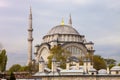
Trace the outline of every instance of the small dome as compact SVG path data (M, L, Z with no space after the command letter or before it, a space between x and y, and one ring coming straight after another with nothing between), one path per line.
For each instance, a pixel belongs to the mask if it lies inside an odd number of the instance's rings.
M98 72L98 74L107 74L107 70L105 69L100 69Z
M80 34L76 31L78 30L75 30L72 26L68 25L59 25L54 27L48 32L47 36L48 35L59 34L73 34L78 35Z
M79 69L82 70L83 70L83 66L79 66Z
M76 66L72 66L71 65L70 70L77 70L77 67Z
M115 66L111 68L111 71L120 71L120 66Z
M73 56L72 56L68 58L69 61L72 62L70 61L79 62L79 59L77 57Z
M94 68L91 68L90 67L89 72L95 72L98 71Z

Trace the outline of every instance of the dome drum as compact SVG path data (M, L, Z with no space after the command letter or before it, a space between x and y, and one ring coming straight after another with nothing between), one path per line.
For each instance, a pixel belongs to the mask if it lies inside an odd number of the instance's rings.
M79 42L83 42L84 40L83 41L84 36L71 34L54 34L52 35L47 35L43 37L43 41L45 42L49 42L55 40L60 41L64 41L68 42L72 41Z

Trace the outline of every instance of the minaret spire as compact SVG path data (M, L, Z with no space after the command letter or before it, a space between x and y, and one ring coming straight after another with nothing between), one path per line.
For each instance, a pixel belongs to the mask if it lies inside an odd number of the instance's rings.
M71 13L69 16L69 23L68 21L69 25L73 26L72 25L72 22Z
M29 20L28 33L28 58L27 65L31 64L32 62L32 43L33 39L32 34L33 30L32 25L32 10L30 6Z
M62 17L61 25L64 25L64 19Z

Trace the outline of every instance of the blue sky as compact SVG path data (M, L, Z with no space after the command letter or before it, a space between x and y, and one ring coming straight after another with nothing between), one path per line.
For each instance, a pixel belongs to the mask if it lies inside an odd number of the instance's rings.
M85 35L87 41L93 41L95 44L95 48L96 52L95 53L107 58L113 58L120 62L120 0L30 0L0 0L0 42L1 46L7 50L8 60L8 67L12 65L17 63L19 64L26 65L27 59L27 41L28 17L30 4L32 6L33 16L33 26L34 30L33 35L34 38L33 45L38 44L40 44L42 40L41 38L53 27L60 24L62 18L64 18L65 24L69 23L68 22L70 12L71 13L73 22L73 26L81 35Z

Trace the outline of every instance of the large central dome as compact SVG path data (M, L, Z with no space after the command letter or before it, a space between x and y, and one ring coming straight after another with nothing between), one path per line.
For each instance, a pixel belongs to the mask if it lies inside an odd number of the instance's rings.
M59 34L73 34L78 35L80 34L76 31L78 30L75 30L72 26L68 25L59 25L54 27L48 32L47 36L48 35Z

